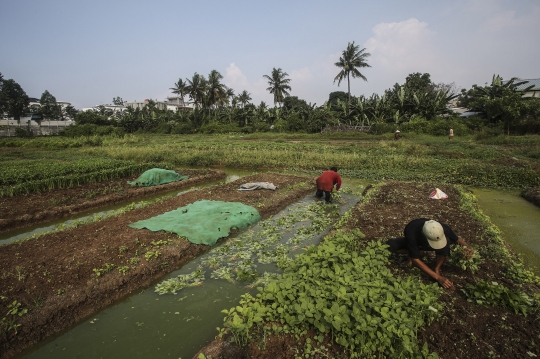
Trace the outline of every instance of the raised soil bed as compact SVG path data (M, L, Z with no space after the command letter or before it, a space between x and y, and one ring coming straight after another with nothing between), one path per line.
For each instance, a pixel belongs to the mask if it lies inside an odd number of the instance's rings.
M126 181L133 181L135 177L128 177L96 183L90 183L79 186L46 192L12 196L0 198L0 232L12 230L38 224L110 205L187 187L214 180L224 179L226 175L223 171L206 169L197 170L187 169L189 170L180 169L176 172L191 176L186 180L150 187L140 187L129 185Z
M94 223L59 232L51 233L35 239L5 245L0 248L0 314L8 313L8 306L16 300L20 307L29 310L26 315L15 318L18 327L0 336L0 359L8 358L59 331L67 328L103 308L175 270L211 247L203 245L197 245L170 233L132 229L128 224L160 214L202 199L240 202L257 208L263 218L271 216L314 190L313 178L272 174L260 174L241 178L233 182L186 193L163 201ZM238 191L239 185L247 182L271 182L278 186L277 190Z

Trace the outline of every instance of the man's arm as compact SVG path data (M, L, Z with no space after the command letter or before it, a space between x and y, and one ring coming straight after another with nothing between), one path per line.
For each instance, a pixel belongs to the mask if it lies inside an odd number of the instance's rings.
M340 191L339 190L342 184L342 180L339 174L337 174L337 178L336 181L337 179L336 186L336 191Z
M412 258L412 263L417 267L423 272L428 275L434 279L443 287L447 289L454 289L453 283L445 277L433 271L421 260L417 258ZM439 263L439 257L438 259L437 257L438 261ZM442 261L444 262L444 258Z

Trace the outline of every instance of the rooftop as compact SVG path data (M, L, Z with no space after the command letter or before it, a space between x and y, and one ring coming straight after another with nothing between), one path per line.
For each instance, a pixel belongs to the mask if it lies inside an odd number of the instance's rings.
M515 82L518 82L527 81L527 82L523 84L516 87L517 90L519 91L524 90L532 85L534 85L534 87L530 90L533 91L540 90L540 78L536 79L519 79Z

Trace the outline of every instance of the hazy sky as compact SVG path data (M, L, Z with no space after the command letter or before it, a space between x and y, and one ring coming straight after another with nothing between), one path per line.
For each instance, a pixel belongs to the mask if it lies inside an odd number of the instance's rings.
M196 1L34 0L0 0L0 71L5 78L17 81L30 97L39 97L46 89L60 101L68 101L78 108L110 103L117 95L128 101L151 99L163 100L171 93L169 89L180 78L191 78L195 71L206 76L214 68L224 76L224 83L239 93L243 90L249 91L256 105L262 100L271 105L274 98L265 90L268 86L262 75L271 73L273 67L282 68L291 78L291 95L322 105L332 91L347 91L346 81L339 86L333 80L339 70L334 64L349 42L354 42L371 54L367 62L373 67L360 70L369 80L351 79L351 93L355 95L381 93L414 72L430 73L433 82L454 82L461 89L491 81L493 74L499 74L504 78L518 77L527 79L540 77L540 0L433 0L333 1L311 0L236 1L200 0Z

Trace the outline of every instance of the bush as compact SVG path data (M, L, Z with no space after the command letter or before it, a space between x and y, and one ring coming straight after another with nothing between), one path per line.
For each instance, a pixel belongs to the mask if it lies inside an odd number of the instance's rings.
M102 126L94 124L77 124L68 127L58 133L61 136L69 137L92 136L98 136L111 135L121 137L123 137L125 133L124 129L112 126Z
M453 118L438 118L434 120L428 121L422 118L420 118L401 124L399 129L403 132L413 132L419 134L427 134L437 136L447 136L450 128L453 128L455 136L461 136L473 133L471 130L461 119Z
M215 122L211 122L209 123L204 125L200 127L200 132L206 134L212 134L216 133L218 134L235 133L239 133L241 132L246 133L243 128L238 127L238 125L234 124L223 124ZM251 132L246 132L249 133Z
M153 133L160 134L167 134L171 133L171 128L172 126L168 123L161 123L154 128L153 128L151 132Z
M107 126L111 125L111 121L107 118L109 116L101 115L93 111L80 111L75 117L75 121L76 123L81 125L86 124L91 124L103 126Z
M181 123L183 124L177 124L171 127L171 129L170 133L173 134L191 134L194 132L192 126L186 123Z
M15 128L15 135L16 137L29 138L34 136L33 132L31 129L27 129L22 127L19 127Z

